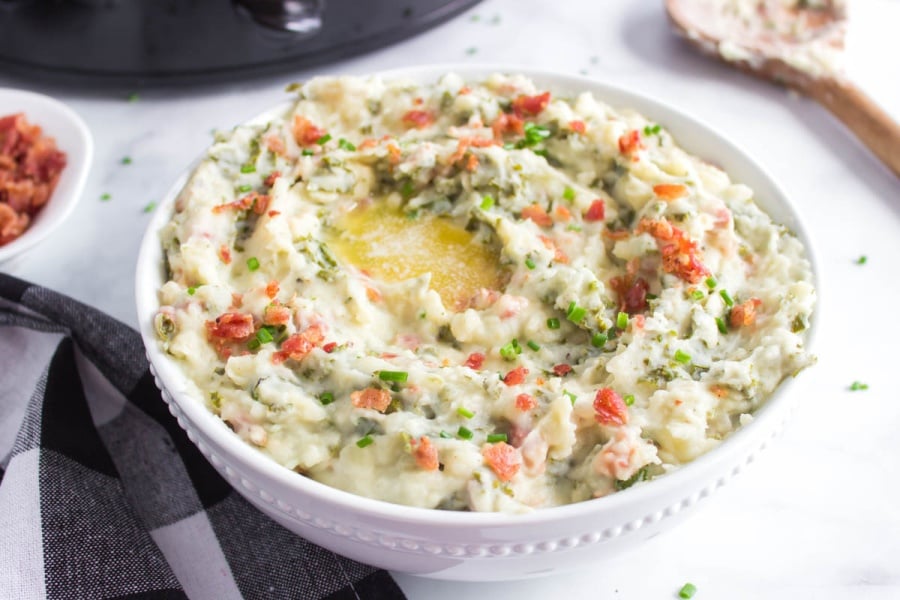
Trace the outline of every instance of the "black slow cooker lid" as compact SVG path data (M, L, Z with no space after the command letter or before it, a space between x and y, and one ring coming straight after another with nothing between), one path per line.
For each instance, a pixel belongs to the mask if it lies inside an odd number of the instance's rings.
M476 0L0 0L0 66L26 76L61 79L89 79L113 82L188 82L306 67L378 48L421 32L476 4Z

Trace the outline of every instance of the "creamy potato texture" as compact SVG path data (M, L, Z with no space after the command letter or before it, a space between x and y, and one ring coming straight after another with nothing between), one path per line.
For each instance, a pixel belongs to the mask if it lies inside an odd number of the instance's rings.
M680 149L663 127L627 110L615 110L588 93L562 98L520 76L498 76L467 82L451 74L430 85L374 79L320 78L296 88L296 102L266 123L245 125L219 137L179 195L172 218L161 233L169 270L155 324L165 350L181 364L203 402L242 438L285 467L349 492L401 504L455 510L520 512L600 497L675 469L714 448L749 419L781 382L813 362L801 339L814 304L811 270L800 241L758 209L750 189Z

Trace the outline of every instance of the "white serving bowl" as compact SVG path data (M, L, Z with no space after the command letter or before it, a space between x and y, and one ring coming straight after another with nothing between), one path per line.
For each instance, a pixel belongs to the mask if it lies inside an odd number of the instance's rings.
M478 581L525 578L577 568L638 545L680 521L695 506L740 472L781 430L793 407L789 381L785 381L749 423L712 451L671 474L600 499L518 515L443 511L408 507L356 496L304 477L278 464L238 438L192 391L178 363L162 351L154 332L153 318L159 306L157 291L164 282L164 258L157 232L170 217L176 195L188 179L185 172L173 186L148 226L138 261L136 295L141 332L156 381L170 409L193 442L227 480L254 505L288 529L335 552L383 568L435 578ZM451 70L472 81L496 72L519 72L532 78L540 88L564 95L587 90L614 107L631 107L665 126L683 148L698 156L713 159L735 179L754 188L759 205L777 221L789 227L805 244L816 276L810 241L784 193L756 163L709 127L663 103L623 89L586 78L520 68L451 65L399 70L381 74L384 78L408 78L426 84ZM255 119L263 122L283 105ZM807 343L811 342L812 328L807 333Z
M29 122L41 127L44 135L54 138L58 148L67 154L67 165L63 170L56 187L47 203L34 218L28 229L18 238L0 248L0 264L24 252L49 236L71 213L81 196L93 156L93 141L89 130L80 117L68 107L60 102L42 94L9 88L0 88L0 116L23 112Z

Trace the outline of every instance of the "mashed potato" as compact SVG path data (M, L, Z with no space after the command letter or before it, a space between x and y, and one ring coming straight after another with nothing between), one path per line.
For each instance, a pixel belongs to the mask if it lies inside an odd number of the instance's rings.
M682 465L715 447L758 409L783 379L813 362L802 341L816 299L802 243L757 208L750 189L677 147L666 130L633 112L614 110L590 94L559 98L516 75L467 82L452 74L431 85L352 78L319 78L297 88L297 100L283 115L263 124L241 126L216 141L177 199L175 212L161 234L169 268L156 324L163 348L180 362L203 399L240 437L290 469L332 486L389 502L443 509L520 512L604 496Z

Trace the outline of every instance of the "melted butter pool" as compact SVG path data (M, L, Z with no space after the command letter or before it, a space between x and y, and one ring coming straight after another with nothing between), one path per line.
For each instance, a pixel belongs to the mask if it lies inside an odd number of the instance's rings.
M391 282L401 281L431 273L431 289L437 291L446 307L451 310L461 310L480 287L494 290L503 289L506 275L498 262L499 249L475 239L473 234L448 219L425 214L412 218L378 203L353 210L336 223L336 232L327 243L341 259L368 273L373 278Z

